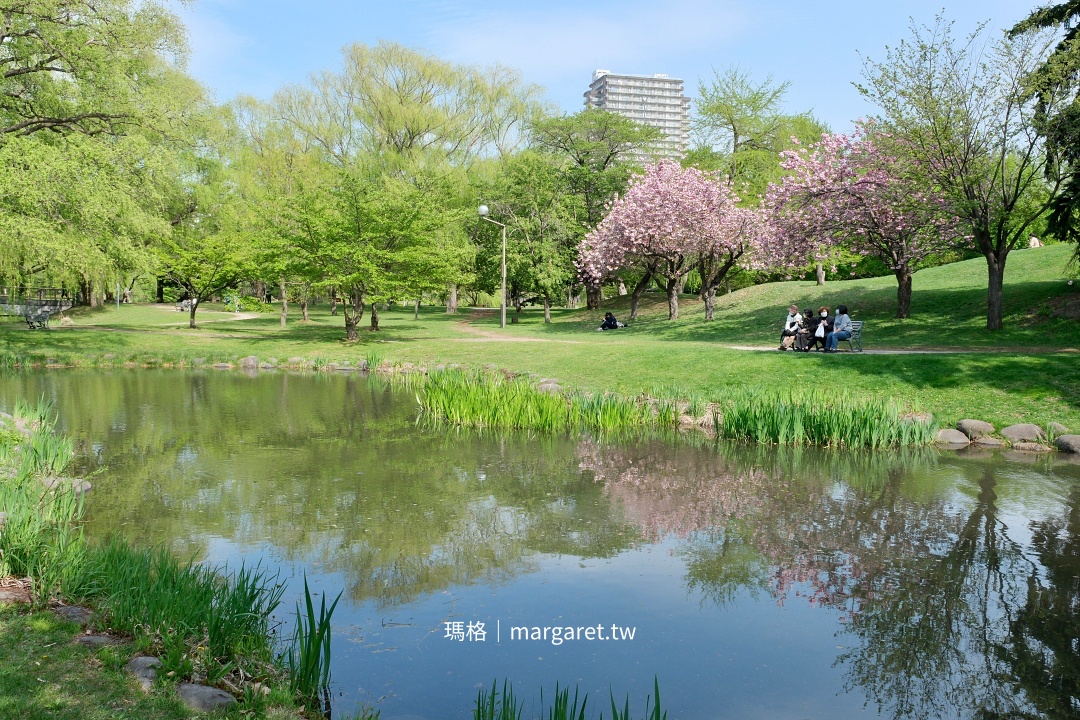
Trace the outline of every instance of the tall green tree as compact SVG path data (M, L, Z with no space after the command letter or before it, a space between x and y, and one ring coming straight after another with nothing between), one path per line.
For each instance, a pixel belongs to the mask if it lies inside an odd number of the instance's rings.
M1064 173L1065 180L1061 191L1053 200L1048 218L1048 230L1061 240L1080 242L1080 34L1080 1L1068 1L1038 8L1009 31L1010 38L1047 29L1061 32L1060 40L1046 59L1035 71L1031 91L1036 94L1035 128L1045 140L1049 174ZM1075 257L1080 261L1080 244Z
M321 254L324 272L347 283L340 286L351 306L345 320L348 337L356 337L355 323L367 303L451 286L468 275L472 254L464 228L465 217L476 217L471 195L459 189L470 184L473 168L484 164L485 158L512 150L522 140L521 129L539 108L534 87L524 85L515 74L499 68L484 70L454 64L389 42L372 47L356 44L345 49L343 67L338 73L323 72L306 87L285 88L275 99L276 112L290 130L307 139L317 150L320 161L332 168L335 179L320 195L337 220L324 239L342 250ZM312 234L307 235L305 253L315 258ZM332 257L341 261L338 268L325 267ZM372 328L378 328L377 314L372 315Z
M769 182L776 182L783 173L779 153L793 148L795 144L808 144L820 140L827 127L808 112L794 115L784 113L782 108L783 98L790 86L788 82L776 83L771 76L756 84L748 72L734 66L721 72L714 69L712 81L699 83L699 98L693 123L696 144L683 163L705 170L720 170L731 179L740 195L750 202L755 202L764 195Z
M1035 128L1038 103L1053 114L1064 99L1064 93L1050 88L1034 94L1034 71L1046 61L1054 42L1048 33L1030 33L987 43L982 27L963 40L954 38L952 24L939 17L933 27L912 25L910 38L888 50L884 61L865 60L862 93L881 108L883 127L904 141L915 163L922 167L931 183L940 188L970 231L968 246L984 254L988 268L987 330L1000 330L1003 324L1003 289L1006 260L1012 250L1027 243L1031 228L1051 209L1064 183L1065 173L1051 161Z
M563 293L575 277L574 252L580 233L581 198L570 191L550 155L534 151L525 151L505 159L501 176L490 192L492 212L507 224L507 250L508 280L512 297L519 300L526 294L539 296L543 303L545 323L550 323L552 300ZM493 245L502 239L493 227L488 233Z
M601 221L611 200L625 189L639 159L645 155L651 143L660 138L660 131L617 114L594 108L587 108L577 113L539 120L532 125L532 142L535 147L555 156L564 182L579 199L583 215L579 217L580 240ZM588 307L594 309L600 307L600 287L587 283Z
M3 4L0 33L0 135L28 135L46 130L58 133L77 132L89 135L124 135L133 127L167 120L163 106L169 103L169 76L177 71L175 63L186 51L185 30L177 17L162 3L151 0L16 0Z

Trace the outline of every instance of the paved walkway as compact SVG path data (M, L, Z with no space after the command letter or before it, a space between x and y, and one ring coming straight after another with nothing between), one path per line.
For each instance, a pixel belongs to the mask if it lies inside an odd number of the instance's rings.
M1015 348L927 348L911 349L899 348L865 349L860 353L852 353L844 347L837 352L850 354L885 355L955 354L998 354L1005 353L1028 354L1065 353L1080 353L1080 349L1070 348L1023 347ZM726 349L756 352L779 352L776 346L762 346L722 345ZM802 354L792 351L788 351L794 354Z

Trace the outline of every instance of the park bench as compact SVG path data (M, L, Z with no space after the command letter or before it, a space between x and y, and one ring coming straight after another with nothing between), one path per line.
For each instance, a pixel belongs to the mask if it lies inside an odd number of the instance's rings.
M193 301L190 299L186 299L182 300L178 300L175 305L175 311L190 311ZM193 302L197 305L197 300Z
M30 329L48 329L48 325L51 314L50 310L43 308L34 309L28 308L24 317Z
M863 350L861 343L861 334L864 322L865 321L852 321L852 326L851 335L848 340L850 351L855 352L862 352Z

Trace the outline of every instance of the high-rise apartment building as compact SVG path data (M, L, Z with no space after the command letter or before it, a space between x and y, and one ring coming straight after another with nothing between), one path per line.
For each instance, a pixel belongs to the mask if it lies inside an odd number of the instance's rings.
M597 69L594 73L590 89L584 93L585 105L613 112L661 130L665 137L653 146L653 154L679 160L686 152L689 145L689 119L690 99L683 94L683 81L663 74L650 75L626 75L614 74L607 70Z

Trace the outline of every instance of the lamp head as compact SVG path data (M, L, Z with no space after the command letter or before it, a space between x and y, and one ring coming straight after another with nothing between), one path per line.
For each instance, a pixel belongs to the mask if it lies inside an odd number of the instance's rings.
M481 217L487 217L489 214L489 210L488 206L484 205L480 205L478 208L478 215Z

